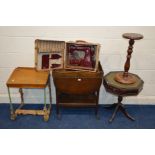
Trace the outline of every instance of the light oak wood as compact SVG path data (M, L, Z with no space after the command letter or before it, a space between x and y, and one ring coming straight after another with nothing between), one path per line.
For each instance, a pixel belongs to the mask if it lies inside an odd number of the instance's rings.
M6 84L7 84L8 87L21 88L44 88L46 87L49 75L49 71L38 71L34 68L23 67L19 67L15 69L8 80Z
M15 112L16 115L21 115L19 114L28 115L44 115L48 114L49 115L50 114L50 110L31 110L21 109L17 109Z
M43 115L44 121L48 121L51 109L52 100L51 95L51 91L50 80L49 75L50 75L49 71L38 71L34 68L23 67L19 67L15 69L8 80L6 84L8 88L8 92L10 97L11 115L11 119L14 120L16 119L17 115L23 114L24 115L30 114L33 115ZM22 88L39 88L44 89L44 101L45 99L44 105L44 109L40 110L31 110L21 109L24 105L24 98ZM9 89L10 87L13 88L19 88L19 90L21 97L21 103L19 107L15 110L13 109L13 105L12 105L10 93ZM49 90L50 103L48 107L47 108L46 101L46 94L45 89L48 84Z

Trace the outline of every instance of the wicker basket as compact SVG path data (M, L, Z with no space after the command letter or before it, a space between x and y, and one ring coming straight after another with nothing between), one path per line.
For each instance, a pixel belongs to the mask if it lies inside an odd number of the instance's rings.
M38 71L39 70L45 70L62 69L64 66L64 56L65 46L65 42L63 41L44 40L37 40L39 39L35 40L35 65Z

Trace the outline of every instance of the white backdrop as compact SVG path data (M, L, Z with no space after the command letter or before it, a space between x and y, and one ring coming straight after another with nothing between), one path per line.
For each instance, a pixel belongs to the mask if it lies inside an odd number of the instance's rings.
M124 65L126 58L128 44L128 40L122 38L122 34L127 32L131 32L140 33L144 35L144 40L136 41L134 47L134 51L132 55L130 72L138 74L145 82L143 91L139 95L135 97L128 97L124 99L125 103L132 104L155 104L155 39L155 27L103 27L51 27L14 27L10 26L8 27L0 27L0 103L7 103L9 102L7 93L6 82L13 69L16 67L21 66L29 67L34 66L34 39L48 39L55 40L74 41L79 39L102 44L101 45L100 56L99 58L103 68L106 75L109 71L118 70L123 70ZM43 90L24 90L25 96L25 101L31 103L43 103ZM100 104L109 104L115 102L116 96L106 93L102 85L100 93ZM12 99L13 97L13 102L20 102L18 90L14 89L11 89ZM52 91L53 103L55 103L55 92L54 87L52 82Z

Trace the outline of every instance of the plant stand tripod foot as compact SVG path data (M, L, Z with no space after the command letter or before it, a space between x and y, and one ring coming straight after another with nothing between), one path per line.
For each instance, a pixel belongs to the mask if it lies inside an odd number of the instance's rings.
M111 107L108 108L115 107L115 109L110 119L109 120L110 123L113 121L116 115L119 110L129 119L133 121L135 121L135 119L128 113L124 107L124 105L120 102L124 99L123 98L122 96L118 96L118 103L114 103Z

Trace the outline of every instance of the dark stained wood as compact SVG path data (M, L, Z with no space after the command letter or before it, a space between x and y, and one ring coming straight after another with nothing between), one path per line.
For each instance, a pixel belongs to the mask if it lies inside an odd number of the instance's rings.
M129 53L127 55L127 59L125 63L124 70L124 77L128 77L128 72L130 67L130 63L131 55L133 51L134 40L129 40L129 45L127 53Z
M136 83L134 84L128 85L119 83L114 79L116 74L120 73L120 74L124 72L118 71L112 71L114 72L109 72L109 73L105 75L103 83L107 92L111 93L115 95L124 96L135 96L139 94L143 88L144 81L137 75L135 74L131 74L134 75L136 78Z
M135 33L125 33L121 36L123 36L123 38L134 40L138 40L143 39L143 35Z
M116 74L115 80L118 82L125 84L131 84L137 82L134 80L136 80L134 76L132 74L128 73L128 72L130 68L130 63L131 55L133 51L133 46L135 41L133 40L139 40L143 38L144 37L140 34L132 33L127 33L123 34L123 37L127 39L131 39L129 41L129 46L127 52L127 59L124 66L124 72L123 74L117 73L119 74Z
M60 70L54 70L52 74L53 75L53 79L56 89L56 99L57 113L59 116L60 112L60 107L95 107L95 112L97 116L98 109L98 105L99 91L102 81L103 77L103 71L101 66L100 63L99 64L98 68L96 72L83 71L79 71L65 70L66 69Z
M54 83L58 91L63 92L61 93L76 94L89 94L94 92L97 91L100 86L102 82L103 72L101 65L99 65L98 70L95 72L84 71L80 71L64 70L54 70L52 74L53 76Z
M115 117L117 112L118 112L120 109L122 113L123 112L126 117L132 120L134 120L134 118L128 114L122 103L123 97L126 96L134 96L138 95L143 88L143 84L144 84L143 80L138 76L134 74L134 75L136 78L136 83L128 85L120 83L116 81L115 80L115 75L119 73L121 74L124 72L116 71L115 72L111 72L106 75L105 75L103 83L106 90L108 92L118 96L118 102L113 104L113 105L109 107L111 108L115 108L115 109L110 119L109 118L109 122L111 122L113 121Z
M120 73L116 74L115 79L116 81L124 84L132 84L136 82L136 80L134 76L127 72L123 73Z
M123 98L122 96L118 96L118 102L113 104L114 105L112 105L108 107L105 108L115 108L115 109L110 119L109 120L110 124L114 119L115 117L117 112L120 110L123 112L126 117L133 121L136 120L131 116L130 116L126 110L121 102L122 102Z
M130 68L130 63L131 55L133 51L133 47L135 40L139 40L143 38L144 37L140 34L132 33L125 33L124 35L123 33L123 38L129 39L129 46L127 52L127 59L124 66L124 72L119 71L115 72L111 72L107 74L104 78L104 84L106 91L116 95L118 96L118 102L112 105L115 109L112 116L109 120L109 122L112 122L115 117L115 116L119 109L120 110L124 113L125 116L132 120L134 120L134 118L128 114L122 103L123 97L124 96L138 95L141 90L142 90L144 81L138 76L134 74L128 73Z

